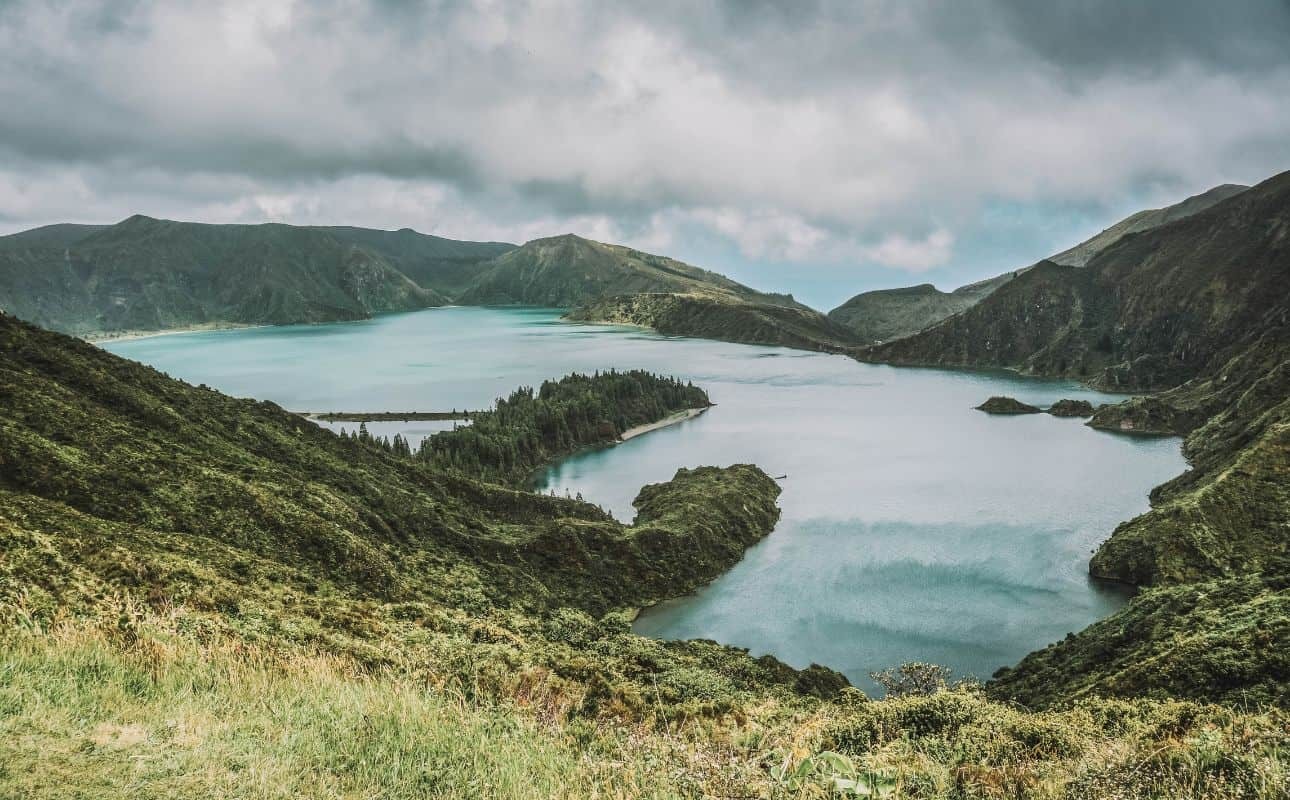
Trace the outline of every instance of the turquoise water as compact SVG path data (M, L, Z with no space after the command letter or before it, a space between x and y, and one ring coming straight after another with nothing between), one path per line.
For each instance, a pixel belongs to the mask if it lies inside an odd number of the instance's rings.
M794 665L826 663L868 687L867 672L910 660L934 661L979 678L1111 612L1125 600L1121 591L1092 583L1085 574L1089 552L1121 521L1147 509L1147 491L1185 468L1175 439L1134 439L1093 431L1077 420L1032 416L995 418L972 409L990 395L1007 394L1042 405L1063 397L1114 400L1066 382L1041 381L1002 374L870 366L840 356L660 336L632 328L564 324L552 310L448 308L347 323L177 335L108 344L109 350L232 394L272 400L289 409L363 411L480 408L516 387L567 373L609 368L642 368L689 378L706 388L717 407L693 420L605 449L585 452L551 468L540 480L541 489L582 494L627 521L640 485L668 479L681 466L751 462L781 479L783 516L773 535L749 550L743 562L695 595L645 610L636 624L642 634L672 638L709 638L773 654ZM437 423L381 426L381 434L427 432Z

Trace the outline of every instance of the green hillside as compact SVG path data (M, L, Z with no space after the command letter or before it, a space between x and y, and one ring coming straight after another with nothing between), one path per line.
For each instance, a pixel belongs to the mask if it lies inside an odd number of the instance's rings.
M533 240L493 260L457 301L463 304L512 304L557 307L576 307L609 297L642 293L697 293L739 297L763 303L799 307L791 297L761 293L718 274L665 257L641 252L627 247L591 241L572 234Z
M138 330L148 331L217 324L275 324L363 319L377 313L439 305L470 280L477 264L508 250L510 245L451 241L407 231L388 232L349 228L315 228L280 225L212 225L166 221L136 216L112 226L51 226L0 238L0 309L52 329L83 335Z
M1157 209L1149 209L1138 212L1105 229L1098 234L1062 252L1048 258L1055 263L1072 266L1084 266L1096 255L1129 234L1147 231L1201 212L1250 188L1243 185L1223 184L1169 206Z
M829 319L853 332L858 342L869 344L907 336L968 308L977 303L1000 285L1013 277L1012 272L1001 276L965 286L950 292L939 291L932 284L921 284L917 286L867 292L857 295L828 313Z

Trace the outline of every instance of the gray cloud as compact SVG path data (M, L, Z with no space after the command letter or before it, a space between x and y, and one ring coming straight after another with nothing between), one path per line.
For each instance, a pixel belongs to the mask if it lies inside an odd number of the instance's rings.
M753 261L880 265L919 271L952 261L983 229L983 209L1007 203L1047 208L1118 208L1126 198L1162 201L1224 181L1255 180L1290 165L1290 3L1283 1L1036 4L1020 0L949 2L594 2L267 3L236 0L191 5L65 1L0 4L0 214L8 228L99 213L116 219L134 211L215 219L355 222L511 239L568 229L684 252L688 237L721 237Z

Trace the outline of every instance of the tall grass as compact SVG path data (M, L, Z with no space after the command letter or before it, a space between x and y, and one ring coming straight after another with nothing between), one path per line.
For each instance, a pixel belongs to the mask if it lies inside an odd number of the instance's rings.
M613 737L600 735L593 748L504 708L477 708L394 675L364 676L336 658L320 655L280 658L229 639L199 646L186 638L148 634L132 641L98 627L67 625L9 636L0 652L0 797L9 798L416 798L610 798L674 796L666 775L637 758L628 759Z
M1290 719L1278 709L1242 710L1177 701L1084 700L1065 710L1035 713L993 702L972 687L944 688L876 702L850 692L837 702L792 708L767 700L726 717L655 723L583 715L561 691L519 679L501 696L452 688L429 669L371 668L347 656L297 647L281 649L249 641L180 610L147 613L130 602L106 602L96 617L41 623L11 606L0 639L0 799L57 798L498 798L812 798L858 796L1069 800L1175 798L1214 800L1283 800L1290 795L1287 747Z

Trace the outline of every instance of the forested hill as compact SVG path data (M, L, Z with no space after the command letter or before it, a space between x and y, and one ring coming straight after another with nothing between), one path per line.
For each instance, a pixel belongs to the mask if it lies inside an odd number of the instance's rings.
M519 389L506 398L498 398L494 410L472 414L470 424L426 438L416 454L417 459L443 469L455 469L485 479L522 485L535 469L587 446L612 442L630 428L659 421L675 413L710 406L706 393L694 385L636 370L623 372L611 371L590 376L574 374L555 381L544 381L536 392L530 386Z
M170 221L135 216L111 226L55 225L0 238L0 309L63 333L88 334L134 330L159 330L205 324L274 324L362 319L381 312L408 310L443 304L473 278L478 264L513 248L507 244L451 241L406 230L391 232L349 228L323 228L282 225L216 225Z

